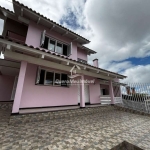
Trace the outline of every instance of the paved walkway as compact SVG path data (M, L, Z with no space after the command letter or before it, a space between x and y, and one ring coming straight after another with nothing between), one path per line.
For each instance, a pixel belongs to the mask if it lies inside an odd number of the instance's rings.
M110 106L108 107L102 107L83 109L86 113L87 110L93 109L95 113L90 114L86 114L79 116L69 116L66 118L46 120L37 122L22 123L8 124L9 117L10 113L10 109L2 109L0 106L0 118L4 118L0 120L0 149L3 150L65 150L63 149L72 150L109 150L120 143L126 140L127 141L145 150L150 150L150 119L148 116L144 116L116 110L114 107Z

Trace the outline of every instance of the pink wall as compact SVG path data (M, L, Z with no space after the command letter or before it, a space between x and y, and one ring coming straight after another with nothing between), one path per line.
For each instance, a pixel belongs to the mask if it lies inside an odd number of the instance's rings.
M87 61L87 52L84 50L80 48L77 48L77 58L79 58Z
M62 106L69 105L78 105L78 89L77 85L73 85L68 88L66 87L45 86L43 85L35 85L35 81L36 77L37 66L32 64L28 64L27 67L22 94L20 106L20 108L40 107ZM100 97L99 99L100 94L100 90L99 81L95 79L95 84L89 84L90 96L90 103L93 104L100 103ZM85 79L94 79L92 78L85 76Z
M71 41L71 40L63 36L62 36L54 31L49 31L51 30L41 25L39 25L32 21L31 20L28 28L28 30L26 40L26 44L29 45L33 45L34 47L38 47L40 46L41 34L43 30L46 30L46 34L51 37L66 43L69 44L72 42ZM72 43L73 45L72 48L72 55L68 58L71 58L75 60L77 60L77 43L75 42Z
M14 81L15 78L11 76L1 75L0 76L0 101L10 101L11 100L11 96L13 87Z
M66 87L59 87L49 86L35 85L35 81L36 77L37 66L32 64L28 64L27 67L27 71L26 73L24 85L22 94L20 108L35 107L44 107L55 106L72 105L76 105L78 104L77 91L77 86L75 85L68 88Z

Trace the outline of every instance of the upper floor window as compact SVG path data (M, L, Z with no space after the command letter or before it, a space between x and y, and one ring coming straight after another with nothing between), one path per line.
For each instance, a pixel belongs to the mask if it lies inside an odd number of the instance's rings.
M79 62L87 64L87 61L79 58L78 59Z
M55 39L53 39L47 36L45 36L45 31L46 33L45 29L42 34L41 41L41 45L42 47L51 51L56 52L62 55L68 56L69 57L71 55L72 51L72 43L68 44L66 44Z

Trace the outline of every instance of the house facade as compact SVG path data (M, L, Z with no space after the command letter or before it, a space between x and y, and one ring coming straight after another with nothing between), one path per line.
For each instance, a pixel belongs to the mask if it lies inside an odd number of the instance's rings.
M0 6L0 18L4 20L4 27L2 35L0 38L0 52L4 55L4 59L0 59L0 101L13 101L13 106L12 113L14 114L18 113L23 109L39 108L65 106L75 106L80 105L83 109L87 103L91 105L105 103L106 101L113 104L121 99L121 95L119 79L124 79L125 76L99 68L98 65L98 59L93 60L93 65L88 64L88 55L97 55L95 51L88 48L84 45L89 43L90 41L79 35L56 23L18 2L13 0L14 13Z

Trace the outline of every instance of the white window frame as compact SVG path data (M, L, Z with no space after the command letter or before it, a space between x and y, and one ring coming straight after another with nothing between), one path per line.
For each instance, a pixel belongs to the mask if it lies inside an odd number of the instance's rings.
M59 85L55 85L55 73L60 74L60 82L61 80L61 78L62 74L66 74L67 76L67 73L63 73L59 71L55 71L50 69L47 69L39 67L41 70L45 70L44 83L43 85L47 86L51 86L62 87L69 87L69 84L66 85L68 86L61 86L61 83ZM50 72L54 74L53 79L53 84L47 84L45 83L46 77L47 72ZM39 85L41 84L36 84Z
M68 54L68 49L70 45L67 43L63 42L51 37L46 34L45 36L50 39L48 40L49 44L48 42L49 45L50 41L51 40L55 41L55 46L54 51L47 49L50 51L63 55L63 46L63 45L67 45L67 55L64 55L65 56L69 57ZM58 43L62 44L62 54L58 52L56 52L57 44ZM72 47L71 48L72 50ZM71 54L70 53L70 55L71 55Z

